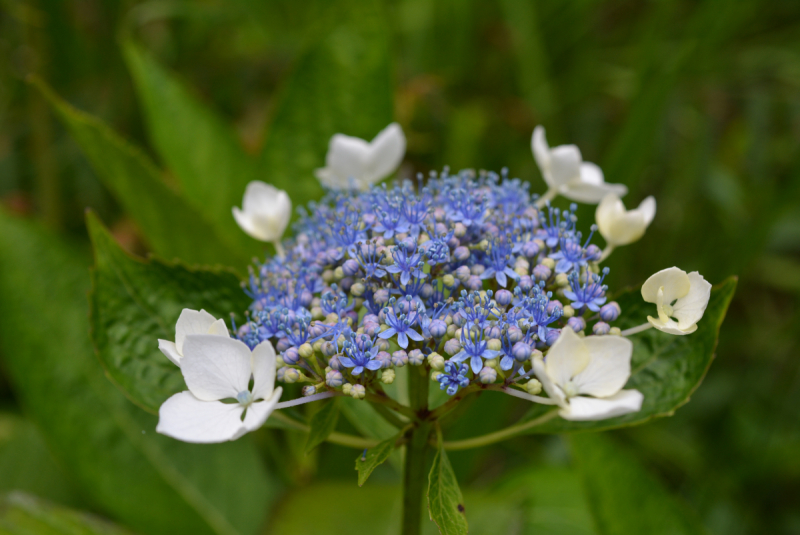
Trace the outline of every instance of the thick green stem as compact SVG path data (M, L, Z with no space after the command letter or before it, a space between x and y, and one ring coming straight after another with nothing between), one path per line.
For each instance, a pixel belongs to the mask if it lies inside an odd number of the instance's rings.
M411 430L406 448L403 482L403 506L402 535L417 535L421 534L422 504L425 495L426 463L430 430L430 423L424 422ZM423 419L428 413L428 379L425 367L409 368L409 399L411 408Z

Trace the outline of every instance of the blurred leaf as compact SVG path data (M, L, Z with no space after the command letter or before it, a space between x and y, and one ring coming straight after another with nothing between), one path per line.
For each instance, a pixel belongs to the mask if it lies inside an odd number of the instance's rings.
M579 434L569 437L577 466L582 475L590 508L600 535L703 535L707 533L700 520L667 492L662 485L639 465L633 454L620 448L604 436L597 434Z
M106 380L94 356L88 334L86 293L88 289L87 260L51 235L0 213L0 341L5 367L21 405L42 431L57 460L96 505L135 529L150 534L250 534L256 531L275 492L248 437L231 443L215 445L188 445L154 433L156 418L133 406Z
M631 366L632 374L625 388L640 390L644 395L642 409L638 412L600 421L577 422L556 418L531 429L531 433L558 433L588 430L601 430L640 424L657 417L671 416L675 410L687 402L694 391L701 383L714 357L720 328L737 285L737 277L732 277L713 287L708 307L695 332L686 336L674 336L652 329L628 337L634 344ZM630 290L615 298L624 312L616 324L622 329L631 328L646 321L647 315L655 312L655 306L642 300L640 290ZM526 415L522 421L534 419L554 409L543 405L536 405Z
M158 350L158 338L174 341L176 320L184 308L197 310L204 309L217 318L224 318L230 325L230 313L245 311L250 303L233 272L218 269L190 268L178 263L168 263L155 258L145 261L134 257L123 251L93 213L87 213L87 225L95 253L95 267L93 271L93 290L90 296L90 313L91 333L100 360L113 382L135 403L149 412L156 413L161 404L170 396L186 388L180 370Z
M136 148L130 145L97 119L74 108L59 97L41 80L34 78L32 82L51 105L80 146L99 177L115 196L139 227L147 241L156 253L165 258L177 257L189 263L247 265L249 256L225 245L209 223L163 182L157 169L147 157Z
M429 482L427 498L430 517L437 525L442 535L451 535L466 534L468 530L463 497L451 465L444 448L440 445L433 461L429 476Z
M339 406L336 398L334 398L324 403L318 411L314 413L310 420L310 428L305 450L308 453L326 440L331 433L335 430L339 415Z
M8 438L0 441L0 494L12 491L24 491L52 501L71 506L83 506L85 501L72 481L68 480L62 468L57 465L48 449L41 434L31 422L19 416L0 416L0 426L9 430Z
M137 92L144 112L150 139L165 164L175 175L187 200L201 213L207 216L219 235L238 250L247 251L253 254L262 252L260 244L245 234L236 224L231 212L233 206L240 206L246 185L252 180L260 178L269 182L271 178L257 176L255 159L246 153L230 126L226 124L195 96L172 74L167 71L131 40L123 44L125 58L136 85Z
M358 483L359 487L363 486L375 468L387 460L395 448L396 441L399 437L398 435L386 440L367 450L356 459L355 466L358 471Z
M328 13L318 18L323 22L309 30L311 44L298 60L290 77L284 83L274 116L269 127L262 155L261 175L289 193L295 207L320 197L323 190L313 174L314 169L324 166L328 142L333 134L342 133L370 140L392 121L392 95L389 41L390 31L382 4L379 0L340 0L328 3Z
M397 429L386 421L376 410L372 404L346 397L341 399L340 406L341 412L353 427L364 437L377 439L382 441L387 439L396 435ZM393 467L398 470L402 470L402 460L400 450L396 450L390 454L390 461Z
M12 493L0 498L0 533L12 535L124 535L132 532L85 513L75 511L62 507L45 504L40 500L29 495L18 493Z

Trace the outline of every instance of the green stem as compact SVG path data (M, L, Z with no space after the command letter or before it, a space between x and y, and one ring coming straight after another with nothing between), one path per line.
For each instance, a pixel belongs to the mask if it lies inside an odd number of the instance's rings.
M369 448L376 446L379 442L378 440L364 438L337 432L332 432L325 441L337 444L358 449ZM308 433L311 428L307 425L302 423L279 411L275 411L269 417L282 422L292 428L300 431Z
M406 448L403 481L403 513L401 534L406 535L417 535L421 534L422 504L425 493L426 460L430 430L430 423L422 422L419 426L411 430ZM429 380L427 376L425 367L414 367L409 369L409 399L411 407L422 419L428 415L428 392Z
M512 426L496 432L467 439L455 441L446 441L442 443L445 450L461 450L479 447L502 441L513 437L525 431L542 424L552 419L558 415L558 410L552 410L535 419L519 424Z

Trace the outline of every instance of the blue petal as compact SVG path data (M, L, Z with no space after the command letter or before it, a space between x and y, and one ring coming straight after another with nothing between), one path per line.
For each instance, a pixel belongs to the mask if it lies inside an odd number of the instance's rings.
M495 275L496 270L494 268L490 268L486 270L480 275L481 280L482 279L486 279L491 277Z
M500 364L501 369L505 371L511 369L511 368L513 364L513 358L507 355L501 359Z
M355 362L351 359L347 357L341 356L343 357L339 357L339 362L346 367L350 368L355 366Z
M479 373L483 366L483 362L481 358L478 356L473 356L470 362L472 371L477 374Z
M363 366L356 366L351 373L355 376L356 375L360 375L363 371Z
M421 341L425 338L418 333L413 329L407 329L406 333L410 339L417 341Z
M577 295L574 292L567 290L564 292L565 297L573 301L577 301L578 299Z
M452 357L451 356L451 361L460 363L467 359L468 357L467 351L463 350Z
M406 271L404 271L401 276L401 284L405 286L409 283L410 279L410 273Z
M380 361L376 360L371 360L366 364L366 368L367 368L374 371L375 370L379 369L382 367L382 363Z
M495 277L497 282L503 287L505 288L507 284L507 278L505 273L503 272L497 272Z
M392 327L390 327L390 328L378 334L378 337L383 339L387 339L394 335L397 331Z
M398 345L402 348L404 349L408 347L408 336L404 333L398 333L397 337Z
M385 269L389 272L394 274L399 273L402 271L400 268L395 265L391 265L393 266L389 266Z

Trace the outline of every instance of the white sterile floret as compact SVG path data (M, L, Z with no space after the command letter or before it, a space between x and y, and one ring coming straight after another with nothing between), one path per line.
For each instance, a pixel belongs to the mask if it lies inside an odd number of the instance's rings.
M590 162L583 162L580 150L574 145L561 145L550 149L545 136L545 130L542 126L538 126L534 129L531 144L534 157L550 190L555 191L571 200L592 204L597 203L611 192L621 197L627 193L627 187L621 184L613 184L605 183L602 170L595 164Z
M242 230L255 239L266 242L278 242L282 237L291 217L291 201L287 193L261 181L252 181L246 187L241 210L237 207L232 208L233 216Z
M565 419L579 421L605 419L641 410L643 396L638 390L622 390L631 373L630 365L633 345L627 338L612 335L580 337L570 329L563 329L561 334L544 359L540 357L533 360L534 372L547 393L560 407L559 415Z
M214 443L234 440L249 432L260 428L275 408L282 393L282 388L274 388L276 373L276 354L270 342L262 342L251 351L243 342L232 338L210 335L188 335L185 341L181 370L189 390L174 395L161 405L159 412L159 421L155 431L182 441L196 443ZM249 386L252 378L253 386Z
M396 170L405 155L406 140L401 127L396 123L391 123L370 142L354 137L336 133L331 139L326 159L326 167L317 169L315 174L323 186L335 190L345 190L350 189L365 190Z
M648 320L653 327L669 334L684 335L694 332L697 328L696 324L702 317L710 299L711 284L704 279L698 272L687 273L676 267L672 267L660 271L651 276L644 284L641 291L644 301L657 304L658 318L648 316Z
M596 210L596 223L600 233L609 245L616 246L627 245L636 241L644 235L646 229L652 221L656 212L656 202L654 197L650 196L643 200L636 209L626 210L624 204L616 194L610 193L603 198Z
M204 310L197 311L189 309L183 309L176 324L176 329L175 342L159 339L159 348L165 356L171 360L176 365L180 366L183 355L183 346L187 335L198 334L208 334L229 337L229 333L224 320L215 318L210 314Z

